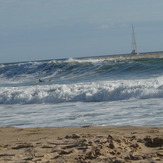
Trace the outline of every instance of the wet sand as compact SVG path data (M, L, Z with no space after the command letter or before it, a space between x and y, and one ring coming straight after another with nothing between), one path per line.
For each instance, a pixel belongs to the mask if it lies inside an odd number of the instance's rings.
M6 162L23 163L33 162L38 163L104 163L119 163L132 162L136 163L140 162L143 163L152 162L150 163L159 162L163 162L163 127L129 127L131 126L123 127L96 127L84 126L86 127L70 128L23 128L5 127L0 128L0 163Z

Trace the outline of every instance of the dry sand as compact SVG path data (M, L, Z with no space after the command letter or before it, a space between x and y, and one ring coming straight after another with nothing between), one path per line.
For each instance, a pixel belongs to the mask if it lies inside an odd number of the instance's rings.
M115 163L132 162L136 163L140 162L145 163L163 162L163 127L129 127L131 126L123 127L94 127L84 126L86 127L72 128L30 128L26 129L20 128L8 127L0 128L0 161L1 163L5 162L10 163L10 162L19 163L33 162L38 163L78 163Z

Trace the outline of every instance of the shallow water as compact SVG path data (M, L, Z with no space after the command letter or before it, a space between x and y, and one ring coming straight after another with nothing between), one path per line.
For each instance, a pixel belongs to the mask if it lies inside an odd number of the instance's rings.
M70 103L50 104L37 104L23 105L19 104L13 105L1 105L0 108L1 115L0 116L0 126L5 126L28 127L70 127L91 125L114 126L124 126L128 125L139 126L163 126L163 112L162 108L163 104L162 99L143 99L141 100L126 100L122 101L102 102L83 103L83 102Z

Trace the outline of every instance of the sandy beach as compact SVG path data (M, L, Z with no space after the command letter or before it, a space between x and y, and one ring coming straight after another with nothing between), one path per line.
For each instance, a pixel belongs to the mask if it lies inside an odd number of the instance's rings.
M153 163L156 162L163 162L163 127L129 127L131 126L123 127L99 127L83 126L85 127L71 128L23 128L5 127L0 128L0 162L29 163L27 162L43 163L84 163L104 163L102 162L117 163L132 162L136 163L140 162L144 163L149 162Z

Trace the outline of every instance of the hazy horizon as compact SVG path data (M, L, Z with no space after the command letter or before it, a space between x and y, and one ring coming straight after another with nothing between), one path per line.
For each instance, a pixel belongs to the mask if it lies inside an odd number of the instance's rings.
M132 49L131 42L131 25L134 25L136 40L139 53L140 52L163 51L162 45L163 39L163 21L162 14L163 2L160 0L155 1L149 0L139 0L135 1L127 0L122 1L118 0L68 0L70 1L62 0L34 0L36 1L30 0L27 1L23 0L14 0L2 1L0 0L0 18L1 22L0 31L0 63L16 62L25 61L42 60L57 59L107 55L122 54L126 54L130 53Z

